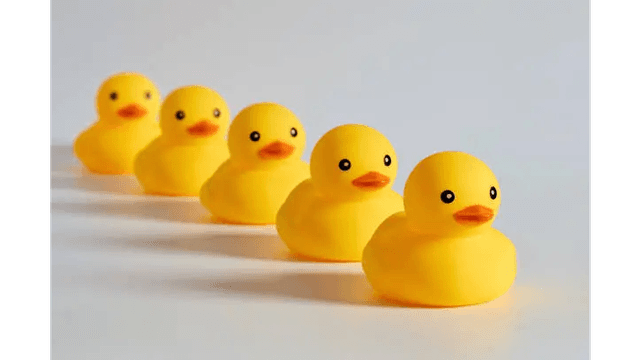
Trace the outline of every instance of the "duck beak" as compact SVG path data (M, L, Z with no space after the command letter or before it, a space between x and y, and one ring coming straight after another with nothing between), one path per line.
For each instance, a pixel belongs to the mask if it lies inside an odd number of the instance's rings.
M480 225L489 221L494 217L494 211L487 207L480 205L474 205L465 208L459 211L454 214L454 218L457 222L461 224L474 225Z
M390 183L390 178L387 176L375 171L371 171L353 180L352 183L355 186L362 189L371 191L380 189Z
M134 119L139 118L147 114L148 111L142 106L138 104L134 103L126 106L118 110L117 113L120 117L130 119Z
M187 129L188 133L195 136L202 137L212 136L212 135L216 134L219 129L218 125L214 124L207 120L202 120Z
M288 157L295 151L295 147L286 143L279 141L275 141L262 148L259 152L259 156L265 159L284 159Z

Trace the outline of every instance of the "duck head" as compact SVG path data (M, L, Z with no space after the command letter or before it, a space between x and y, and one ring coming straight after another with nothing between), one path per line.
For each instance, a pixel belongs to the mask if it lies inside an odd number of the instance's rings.
M357 124L349 124L336 127L323 135L312 151L310 162L311 176L314 183L322 192L339 199L362 198L377 194L380 190L391 187L395 179L397 171L396 155L393 147L386 137L376 130L368 126Z
M191 143L202 141L210 141L216 139L224 139L229 122L229 112L226 102L218 93L207 87L195 85L178 88L171 92L162 104L160 123L162 131L162 136L174 142Z
M496 177L485 163L473 156L462 152L447 151L434 154L422 160L413 170L406 181L404 193L405 210L409 223L413 228L423 232L442 235L453 235L464 232L478 231L491 226L498 212L501 200L501 193Z
M156 119L157 117L160 105L160 93L154 84L147 78L141 74L133 73L120 73L110 77L101 84L96 96L96 107L100 121L114 125L118 125L143 119Z
M230 126L228 140L231 159L235 162L244 166L263 168L277 167L291 161L300 160L306 144L306 136L303 126L293 112L281 105L273 103L257 103L247 107L237 114Z

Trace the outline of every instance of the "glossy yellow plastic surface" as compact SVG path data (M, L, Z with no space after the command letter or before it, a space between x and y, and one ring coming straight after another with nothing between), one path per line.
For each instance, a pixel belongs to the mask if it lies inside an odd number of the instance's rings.
M380 223L393 213L403 210L402 197L391 189L397 170L397 158L391 143L380 133L374 129L363 125L350 124L333 128L321 138L313 149L310 162L311 170L311 178L300 184L290 195L278 213L276 225L279 235L292 252L305 257L328 261L360 261L363 249Z
M247 107L238 114L230 125L228 139L230 157L203 186L200 192L201 203L212 213L215 221L224 223L241 224L273 224L278 210L292 189L310 176L309 165L301 159L306 141L305 130L296 116L284 106L273 103L258 103Z
M101 84L96 97L97 121L79 135L74 142L74 153L84 166L93 172L103 174L129 174L133 172L135 155L161 133L157 120L160 103L160 93L154 84L144 76L136 73L121 73L112 76Z
M481 160L463 152L441 152L423 159L411 173L406 183L404 193L405 212L396 213L382 223L364 250L362 263L364 271L374 290L384 297L402 302L441 307L469 305L490 301L504 294L513 283L516 275L516 251L511 241L491 226L501 203L501 192L496 178L492 172Z
M146 193L173 196L198 196L203 183L230 157L225 137L230 117L226 102L218 93L204 86L187 86L176 89L168 95L162 105L160 119L162 134L141 151L135 162L135 175Z

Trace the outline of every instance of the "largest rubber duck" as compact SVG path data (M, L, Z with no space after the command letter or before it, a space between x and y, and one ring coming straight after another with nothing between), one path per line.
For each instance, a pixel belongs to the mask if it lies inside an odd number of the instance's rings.
M157 120L160 103L160 93L154 84L143 75L135 73L119 73L108 78L100 86L96 97L97 121L88 128L78 135L74 143L73 149L76 156L88 170L95 173L104 174L129 174L133 172L135 155L161 133Z
M311 177L293 190L278 213L276 225L279 235L292 252L303 257L325 261L360 261L363 249L380 223L392 214L403 209L402 197L391 189L397 170L397 158L391 143L378 131L368 126L356 124L349 124L336 127L325 134L314 147L310 159Z
M295 114L285 107L274 103L259 103L248 106L238 113L229 127L228 140L230 159L223 163L219 168L203 186L200 192L201 203L212 213L215 222L232 224L252 224L256 225L273 224L278 210L293 188L310 176L309 164L301 160L306 141L305 130Z
M141 151L135 161L135 175L145 191L151 194L170 196L197 196L203 184L229 156L227 144L225 137L229 122L229 111L225 100L216 92L204 86L194 85L179 88L171 92L164 101L161 108L160 123L162 134Z
M487 302L504 294L513 283L516 275L516 251L511 241L492 226L501 202L501 192L496 178L488 166L474 156L461 152L440 152L426 158L417 165L406 181L404 192L405 211L394 214L381 224L364 250L362 264L365 273L374 290L384 297L406 303L443 307L469 305Z

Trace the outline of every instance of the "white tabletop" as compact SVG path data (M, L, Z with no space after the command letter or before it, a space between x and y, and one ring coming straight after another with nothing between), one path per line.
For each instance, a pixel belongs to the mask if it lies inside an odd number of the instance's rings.
M168 198L142 195L134 178L129 176L100 176L87 174L73 157L69 146L53 146L52 152L51 192L52 232L52 344L53 359L480 359L588 359L589 319L588 275L585 271L585 259L570 263L561 261L572 247L538 248L533 230L513 240L518 250L520 272L513 287L505 296L484 305L451 309L401 308L376 299L358 264L311 263L291 258L272 227L242 227L209 224L206 211L195 198Z

